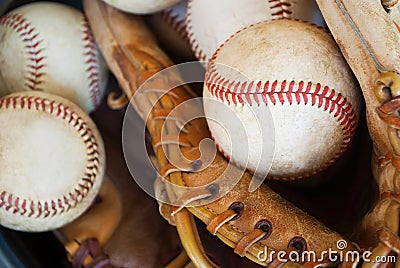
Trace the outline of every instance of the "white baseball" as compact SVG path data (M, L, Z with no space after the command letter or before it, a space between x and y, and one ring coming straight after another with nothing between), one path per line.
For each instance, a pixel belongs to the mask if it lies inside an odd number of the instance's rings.
M26 90L40 90L62 96L76 103L87 112L91 112L100 104L107 81L107 68L96 45L83 13L69 6L57 3L45 2L39 2L22 6L9 12L0 19L0 69L0 96L14 92Z
M183 59L194 59L194 57L189 41L188 35L186 29L186 11L187 1L184 1L179 4L154 14L150 18L150 25L153 31L162 45L171 52L175 55Z
M324 20L314 0L274 0L270 1L260 0L189 0L188 4L187 19L187 29L192 48L197 58L202 61L208 61L212 56L217 48L236 32L241 29L255 23L267 20L287 18L298 19L312 22L318 25L324 25Z
M92 203L98 192L103 179L105 156L103 142L94 123L78 106L61 97L38 91L25 91L7 95L0 99L0 224L9 228L24 231L45 231L58 228L72 221L82 214Z
M102 0L106 3L113 7L121 10L127 12L137 14L147 14L154 13L175 5L183 0L144 0L146 1L140 0Z
M237 33L217 50L209 64L203 93L205 98L204 107L210 130L221 151L235 163L250 170L260 176L281 179L297 179L306 177L321 171L333 163L348 148L356 129L359 112L360 96L358 85L340 51L330 34L325 30L309 23L284 19L262 22L249 27ZM230 108L231 113L221 112L221 106ZM246 131L240 132L241 126Z

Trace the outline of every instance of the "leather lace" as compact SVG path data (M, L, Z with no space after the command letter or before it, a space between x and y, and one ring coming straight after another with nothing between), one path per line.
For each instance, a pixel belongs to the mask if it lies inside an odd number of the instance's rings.
M387 133L392 150L388 152L385 156L379 158L379 166L384 167L390 164L397 170L391 178L393 180L400 178L400 95L400 78L398 74L391 72L387 72L381 74L377 82L375 90L375 94L382 105L376 109L376 111L380 119L384 122L387 127ZM385 227L378 231L378 238L381 242L381 243L394 252L400 254L399 222L400 212L400 194L394 190L381 193L381 200L388 199L392 202L385 212L384 226ZM399 2L397 1L385 1L388 2ZM396 185L394 180L392 185Z

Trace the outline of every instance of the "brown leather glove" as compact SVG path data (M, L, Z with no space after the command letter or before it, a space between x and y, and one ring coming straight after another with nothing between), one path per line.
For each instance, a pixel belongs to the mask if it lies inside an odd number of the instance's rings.
M171 124L166 117L174 108L196 96L188 86L172 86L172 90L161 90L180 80L179 75L175 73L165 79L152 79L142 91L140 101L132 101L134 108L146 123L157 162L159 177L155 182L155 191L158 197L168 201L172 206L160 201L160 212L169 223L176 226L182 246L195 267L240 267L258 264L273 267L314 267L356 264L355 260L336 262L326 256L315 261L285 262L278 258L262 258L266 248L276 251L292 252L313 251L319 256L325 251L337 249L340 242L348 244L343 252L359 252L372 249L372 258L378 256L391 256L399 253L398 225L399 221L397 184L396 180L398 163L398 100L398 48L397 9L388 14L388 1L385 9L379 1L365 0L360 3L355 1L323 0L317 1L331 31L362 87L366 105L366 114L361 120L359 131L351 148L333 167L317 176L331 179L324 184L306 188L300 185L277 182L266 182L254 192L248 191L252 176L245 171L235 187L222 196L227 186L219 178L228 166L228 161L218 153L209 164L201 158L200 142L210 136L204 118L198 118L183 126L177 123L186 119L184 114L175 114ZM147 79L173 64L166 54L160 49L141 17L122 13L96 0L85 0L85 10L97 41L110 69L125 93L117 99L110 95L109 104L113 107L121 107L128 102ZM125 245L122 237L141 243L159 244L163 241L174 241L174 236L140 238L127 230L132 226L153 224L154 220L140 219L144 214L135 208L122 213L121 221L111 225L108 237L98 240L115 267L138 267L134 257L127 259L127 252L135 252L135 245ZM370 162L371 144L363 119L367 118L368 126L374 145L373 169L377 184L372 179ZM183 267L188 260L184 252L170 264ZM381 195L378 201L375 191L378 183ZM164 126L170 135L162 136L162 126L166 122ZM78 244L84 244L84 239L98 236L92 235L80 240ZM125 196L120 199L124 210ZM117 192L123 193L127 188L122 187ZM133 220L124 223L124 216ZM161 224L158 230L169 229ZM121 255L120 247L128 249ZM150 268L156 264L148 259ZM353 246L352 241L357 242L361 247ZM159 248L159 252L173 252ZM149 199L143 205L156 201ZM365 262L364 267L374 264ZM69 240L77 240L72 235ZM60 232L68 234L66 229ZM92 260L86 259L88 265ZM72 249L71 254L77 256Z
M397 260L400 252L399 225L399 162L400 147L399 132L400 120L398 111L400 107L399 96L400 92L399 75L400 68L399 45L400 40L399 25L400 21L398 1L373 1L369 0L358 2L343 0L341 1L317 1L331 31L358 80L361 86L366 104L368 126L374 147L372 158L373 171L376 181L379 186L380 197L378 201L364 219L361 226L354 234L354 240L364 247L373 247L373 256L396 256ZM370 263L368 267L374 265Z

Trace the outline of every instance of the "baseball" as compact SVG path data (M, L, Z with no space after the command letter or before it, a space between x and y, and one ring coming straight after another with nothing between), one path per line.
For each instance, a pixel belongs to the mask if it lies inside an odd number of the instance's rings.
M150 24L151 28L162 45L172 53L177 56L183 59L188 60L195 59L189 41L188 35L186 29L186 11L187 1L184 1L177 5L154 14L150 18Z
M94 111L101 101L107 81L107 68L96 45L83 13L66 5L49 2L38 2L22 6L1 17L0 22L0 72L0 96L19 91L25 90L29 91L36 90L49 92L71 100L87 112Z
M359 112L360 95L358 85L334 40L328 32L321 28L309 23L284 19L261 22L244 29L233 36L219 48L212 58L207 71L204 89L204 108L210 130L220 150L238 166L245 167L259 176L287 180L304 178L317 173L326 168L342 155L351 142L356 129ZM227 106L232 113L221 112ZM237 131L242 126L244 131Z
M102 0L106 3L113 7L129 13L140 14L147 14L154 13L175 5L183 0L144 0L146 1L140 0Z
M255 23L267 20L289 18L309 21L322 26L324 22L323 18L314 0L274 0L270 1L260 0L189 0L187 14L187 29L192 48L197 58L201 61L208 61L212 56L218 47L228 39L234 33L243 28Z
M72 221L82 214L92 203L98 192L103 179L105 159L104 146L101 138L94 123L78 106L61 97L38 91L24 91L5 96L0 99L0 190L0 224L12 229L24 231L45 231L58 228Z

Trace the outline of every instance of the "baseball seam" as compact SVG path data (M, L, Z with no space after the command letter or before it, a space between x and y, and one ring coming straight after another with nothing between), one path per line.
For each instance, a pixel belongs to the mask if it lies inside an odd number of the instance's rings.
M279 179L292 180L310 176L323 170L335 162L341 156L351 143L351 139L355 133L357 124L355 112L351 104L339 93L327 86L323 86L319 83L306 82L302 81L298 82L276 81L242 82L230 81L217 74L215 69L212 68L209 76L206 77L206 85L211 95L230 106L232 102L234 106L248 104L249 106L265 104L278 105L276 104L302 105L300 104L315 106L322 109L332 115L338 121L341 126L343 134L343 140L340 148L333 158L322 167L304 175L284 178ZM224 152L220 146L216 143L221 153L229 159L229 156Z
M186 33L186 28L185 19L180 18L179 14L175 14L173 9L170 9L160 12L160 17L175 31L184 39L189 41L187 31Z
M258 105L272 103L273 105L289 103L289 105L297 104L298 105L304 104L305 105L317 106L330 114L337 120L342 127L343 135L343 139L342 144L339 150L331 160L327 161L324 166L309 173L297 176L280 178L278 179L293 180L304 178L318 173L335 162L346 150L351 143L351 139L355 133L357 125L356 116L351 104L340 94L336 94L335 90L329 88L318 83L314 84L311 82L306 83L302 81L298 82L291 81L291 83L274 81L273 82L267 81L259 82L254 86L255 82L250 82L248 86L246 82L236 82L228 81L218 76L220 85L215 85L216 81L206 82L211 95L223 102L227 102L230 106L230 98L234 105L245 104L252 106L253 102ZM225 90L224 84L235 84L234 88L239 88L241 92L231 92L229 89ZM216 143L220 152L229 160L230 156ZM251 93L249 88L256 87L258 93ZM244 92L242 92L243 89L248 89Z
M43 218L63 213L74 207L85 198L93 186L99 170L99 154L97 142L83 118L81 117L69 107L55 101L44 98L37 97L15 96L0 98L0 109L5 109L22 110L24 109L47 113L65 121L78 132L86 146L87 154L87 163L85 172L73 190L67 194L56 199L39 201L30 200L19 197L12 193L3 190L0 195L0 207L14 214L18 213L22 216L30 217Z
M311 176L320 172L332 164L344 153L351 143L351 139L355 134L357 126L357 116L351 104L341 94L330 88L319 83L300 81L256 81L247 82L239 81L231 81L221 76L216 69L215 61L220 51L225 45L229 41L235 36L247 28L263 23L259 22L239 30L228 38L216 51L210 61L209 68L206 74L205 83L210 94L219 100L228 104L232 101L234 105L245 105L246 102L250 107L254 104L258 105L271 103L274 105L287 103L300 105L301 104L314 106L317 105L325 111L333 115L342 127L343 135L343 139L341 147L332 159L326 162L326 164L320 168L299 176L287 177L268 177L272 179L295 180ZM293 20L312 25L327 32L329 32L324 28L309 22L295 19ZM221 148L219 144L214 140L217 147L226 158L230 159L229 155Z
M46 73L43 69L45 66L44 62L45 58L42 54L43 50L44 50L41 46L41 40L39 40L39 34L29 21L21 15L17 14L5 14L0 20L0 25L13 29L20 37L25 48L25 56L27 61L26 65L25 80L24 87L25 85L25 90L43 90L39 87L43 82L42 78Z
M95 42L94 37L91 32L87 19L83 14L82 23L82 30L83 38L82 36L84 51L83 55L87 58L84 63L86 66L86 72L87 76L90 95L92 102L93 108L97 108L100 103L101 99L101 93L99 77L99 64L98 59L99 57Z
M320 168L299 176L287 177L278 179L293 180L311 176L318 173L334 163L346 150L351 143L352 138L355 133L357 125L356 114L351 104L341 94L330 88L319 83L306 82L302 81L297 82L293 81L263 81L253 82L231 81L223 77L217 72L214 61L218 53L219 49L211 61L210 68L205 79L206 86L211 95L221 101L231 105L231 101L235 106L248 104L249 106L267 104L275 105L288 103L289 105L300 104L316 106L333 115L342 127L343 137L342 145L339 150L332 159L328 161ZM227 159L230 159L229 155L216 143L219 150Z
M192 20L192 0L188 0L187 8L186 21L186 29L189 41L193 51L198 60L203 61L207 61L209 60L200 46L198 41L195 36L193 31ZM268 0L270 11L273 19L281 19L288 18L288 19L292 17L291 4L288 0ZM240 31L241 29L237 30Z
M187 6L186 21L186 29L190 45L191 45L193 52L198 60L201 61L206 61L208 60L205 54L200 47L198 42L195 36L194 35L191 16L192 18L192 0L188 0Z

